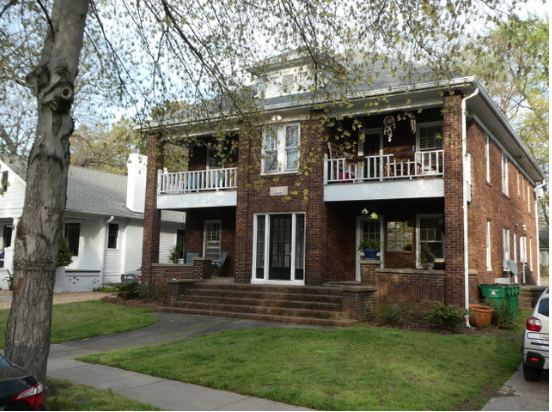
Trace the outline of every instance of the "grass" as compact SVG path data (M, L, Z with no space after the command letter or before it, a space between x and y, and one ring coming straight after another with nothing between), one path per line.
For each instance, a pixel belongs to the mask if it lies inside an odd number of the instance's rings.
M49 382L51 388L46 399L45 404L46 410L53 411L156 411L163 410L154 406L129 399L115 392L101 390L86 386L77 384L64 380L50 379Z
M52 319L51 343L59 343L67 341L123 332L132 330L150 325L158 321L157 317L148 313L151 309L132 307L127 307L99 301L79 302L54 305ZM0 347L5 348L5 334L9 310L0 310Z
M151 347L83 356L81 360L109 365L151 375L317 409L331 410L479 410L517 368L521 360L519 332L501 332L482 334L459 334L445 335L360 325L342 329L327 331L304 329L263 329L223 332Z

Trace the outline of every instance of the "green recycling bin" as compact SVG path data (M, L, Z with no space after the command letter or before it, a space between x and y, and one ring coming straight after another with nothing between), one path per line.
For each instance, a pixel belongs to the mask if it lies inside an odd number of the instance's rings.
M513 319L517 317L518 305L518 298L520 290L519 285L509 284L480 284L479 287L482 298L486 303L494 308L507 314Z

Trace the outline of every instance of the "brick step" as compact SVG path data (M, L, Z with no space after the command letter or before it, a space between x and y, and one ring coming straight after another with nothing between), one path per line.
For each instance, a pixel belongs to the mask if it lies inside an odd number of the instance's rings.
M247 314L253 313L270 315L308 318L323 319L334 319L343 317L342 312L335 310L324 310L306 309L279 307L268 307L259 302L257 304L249 305L214 303L180 301L175 303L175 307L179 308L194 309L198 309L221 312L227 312Z
M258 300L283 301L294 301L317 302L340 304L342 300L341 295L329 294L318 294L290 293L286 293L279 291L274 291L244 290L240 290L237 294L237 290L224 288L204 288L203 284L199 284L187 290L186 294L181 295L181 299L187 299L189 295L200 296L207 296L225 298L233 298L237 297Z
M305 317L273 315L254 313L245 313L220 311L209 309L186 308L178 307L158 307L157 310L164 312L177 313L207 316L228 317L255 320L261 321L286 323L303 324L322 326L327 326L344 327L358 323L357 321L349 319L325 319Z
M246 292L261 292L291 294L310 295L342 296L339 288L332 287L302 286L286 286L262 285L227 283L199 282L194 284L193 288L212 289Z
M261 299L255 296L226 296L197 293L194 291L185 295L181 296L181 302L190 302L213 303L238 305L253 306L257 306L262 304L262 306L274 308L278 307L283 308L298 309L321 310L326 310L341 311L342 305L340 300L326 301L328 300L291 300L291 298L285 296L280 299L276 299L265 298Z

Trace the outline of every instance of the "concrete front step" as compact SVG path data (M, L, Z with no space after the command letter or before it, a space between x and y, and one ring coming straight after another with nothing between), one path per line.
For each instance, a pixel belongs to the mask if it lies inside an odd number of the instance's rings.
M352 325L358 323L356 320L348 319L329 319L309 318L294 316L283 316L253 313L248 313L234 312L178 307L158 307L157 310L164 312L198 315L207 316L228 317L255 320L273 322L304 324L323 326L328 326L343 327Z
M337 305L341 305L342 299L341 295L336 295L331 293L327 294L323 292L317 294L312 291L308 294L302 293L287 293L279 291L243 290L237 290L221 288L206 288L201 283L192 288L188 289L186 294L181 296L182 299L188 299L188 296L200 296L224 299L235 299L240 298L259 301L278 301L324 303L328 303Z

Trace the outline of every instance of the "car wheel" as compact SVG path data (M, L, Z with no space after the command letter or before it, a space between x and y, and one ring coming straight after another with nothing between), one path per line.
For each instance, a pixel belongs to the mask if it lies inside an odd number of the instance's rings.
M524 378L528 381L539 381L541 377L542 370L534 368L529 367L524 364L523 367L523 372Z

